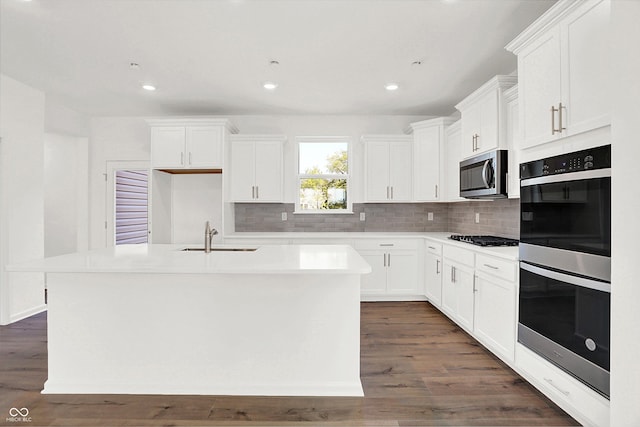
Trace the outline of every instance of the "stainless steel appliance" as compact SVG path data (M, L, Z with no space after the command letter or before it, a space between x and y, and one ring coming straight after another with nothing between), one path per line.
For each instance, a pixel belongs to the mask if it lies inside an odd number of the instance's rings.
M611 219L611 166L610 145L595 148L526 163L520 166L521 189L520 210L520 280L518 341L566 371L605 396L609 396L610 293Z
M482 198L503 198L507 197L507 175L508 171L507 150L495 150L460 162L460 197L476 199Z
M453 240L464 242L480 246L518 246L519 243L517 239L513 239L501 237L486 235L451 235L449 238Z

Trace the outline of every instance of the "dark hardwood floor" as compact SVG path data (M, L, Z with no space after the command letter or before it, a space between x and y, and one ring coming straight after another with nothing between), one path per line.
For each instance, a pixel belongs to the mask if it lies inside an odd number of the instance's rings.
M557 426L580 425L526 382L428 303L412 302L408 303L362 303L361 374L365 398L189 396L139 395L41 395L40 391L47 377L46 314L41 314L8 326L0 327L0 425L59 426L202 426L217 425L242 426L263 425L270 426L293 425L316 426ZM10 408L29 409L30 424L8 420Z

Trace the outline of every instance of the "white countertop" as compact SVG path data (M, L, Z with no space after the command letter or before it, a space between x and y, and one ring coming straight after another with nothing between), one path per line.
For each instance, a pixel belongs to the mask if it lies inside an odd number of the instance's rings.
M181 251L186 247L196 247L202 245L161 245L155 244L143 245L139 244L118 246L36 260L7 267L7 271L36 272L83 273L151 273L174 274L363 274L371 272L371 268L363 258L349 245L260 245L256 251L237 252L219 251L206 254L202 251ZM218 248L231 247L251 247L246 245L213 245Z
M460 233L444 232L248 232L244 233L234 233L225 235L225 238L247 240L247 242L257 239L316 239L320 240L329 239L378 239L393 238L397 239L416 238L422 238L427 239L473 251L514 261L519 260L519 250L517 246L513 247L484 247L454 240L449 239L450 234L458 234Z

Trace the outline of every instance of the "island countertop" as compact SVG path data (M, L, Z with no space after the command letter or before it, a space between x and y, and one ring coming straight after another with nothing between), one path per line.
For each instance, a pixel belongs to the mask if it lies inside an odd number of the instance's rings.
M303 273L332 274L365 274L371 272L371 266L349 245L259 245L255 251L215 251L207 254L202 251L183 251L182 249L199 245L177 244L139 244L137 245L123 245L35 260L6 267L8 271L64 273L149 273L176 274L298 274ZM217 245L217 249L229 249L231 245Z

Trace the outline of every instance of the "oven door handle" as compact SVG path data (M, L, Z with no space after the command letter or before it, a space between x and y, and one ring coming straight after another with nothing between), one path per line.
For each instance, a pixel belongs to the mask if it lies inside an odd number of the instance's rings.
M564 182L611 177L611 168L607 168L603 169L598 169L581 171L569 173L565 173L554 175L550 175L539 177L523 179L521 181L520 186L524 187L542 184Z
M574 276L556 271L550 270L526 263L522 261L520 263L520 268L529 272L545 277L570 284L587 288L608 293L611 293L611 283L602 282L585 278Z

